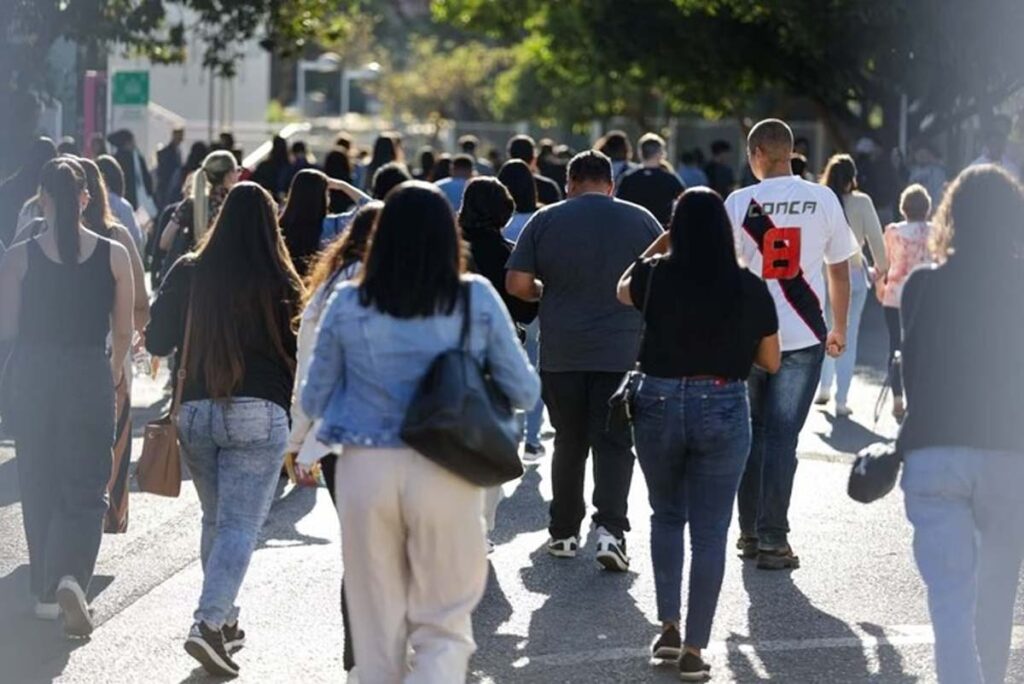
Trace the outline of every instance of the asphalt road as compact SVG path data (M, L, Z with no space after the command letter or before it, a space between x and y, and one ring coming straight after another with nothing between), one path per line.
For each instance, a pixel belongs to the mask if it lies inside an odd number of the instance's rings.
M854 419L838 421L816 407L801 437L799 466L792 508L793 543L804 564L794 572L760 572L730 555L708 659L714 667L714 682L934 682L930 631L923 589L910 556L910 528L903 515L899 491L872 507L855 504L844 495L850 452L894 431L892 419L872 420L885 341L878 310L865 315L865 335L853 397ZM647 545L649 510L642 476L637 468L631 500L633 572L616 575L603 572L592 559L592 543L575 561L556 560L543 553L550 483L546 458L520 481L509 484L499 514L490 585L474 619L479 649L471 664L472 682L678 682L672 668L651 665L646 648L656 632L653 577ZM177 500L134 494L128 534L105 537L92 593L99 627L89 643L66 642L55 625L34 620L27 594L27 565L13 453L9 442L0 444L0 684L31 682L187 682L208 680L181 648L200 587L198 502L188 482ZM281 487L239 599L250 644L238 656L244 682L342 682L342 627L337 605L341 563L337 520L325 491ZM165 398L156 383L146 383L136 391L137 423L157 413ZM1008 681L1024 681L1024 656L1015 649ZM1019 628L1014 649L1021 647L1024 628ZM1018 601L1017 624L1024 625L1024 614Z

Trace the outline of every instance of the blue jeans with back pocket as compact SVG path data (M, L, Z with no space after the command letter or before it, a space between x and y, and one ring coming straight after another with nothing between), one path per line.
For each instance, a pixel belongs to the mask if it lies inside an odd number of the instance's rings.
M750 413L746 384L741 381L667 379L645 376L636 398L635 439L638 459L646 480L653 514L651 520L651 554L654 567L658 619L666 623L680 620L682 570L684 561L684 529L689 524L692 554L685 635L685 644L701 648L707 647L724 573L727 536L734 501L749 452L751 438Z
M187 464L199 497L203 513L201 555L204 577L201 599L193 617L215 629L237 621L238 611L235 601L243 581L261 529L269 512L279 475L288 433L288 418L283 408L266 400L251 398L235 398L221 401L203 400L182 404L178 417L179 434L183 457Z

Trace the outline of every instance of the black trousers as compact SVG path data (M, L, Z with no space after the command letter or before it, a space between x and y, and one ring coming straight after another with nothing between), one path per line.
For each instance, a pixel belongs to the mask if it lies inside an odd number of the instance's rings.
M628 425L610 425L608 419L608 400L618 387L625 373L609 372L542 372L543 397L555 432L552 477L553 498L550 508L550 535L557 539L578 535L586 512L584 489L587 458L592 449L594 456L594 481L593 504L596 510L592 521L618 538L630 529L627 512L634 461L631 432Z
M349 618L343 576L341 586L341 608L344 632L343 657L343 667L346 672L350 672L355 666L354 651L352 642L350 622ZM333 503L337 507L335 476L338 456L333 453L321 459L321 467L324 480Z
M4 414L15 440L23 520L29 555L31 591L39 600L53 602L56 586L64 576L73 576L84 591L88 592L102 537L104 517L108 507L106 487L111 474L114 437L114 392L110 362L102 349L44 348L16 350L10 364L11 401Z
M902 337L900 309L886 306L883 309L888 330L890 351L889 360L889 373L891 381L891 386L894 397L903 397L903 383L902 372L893 372L900 369L894 369L892 363L896 352L901 350L902 342Z

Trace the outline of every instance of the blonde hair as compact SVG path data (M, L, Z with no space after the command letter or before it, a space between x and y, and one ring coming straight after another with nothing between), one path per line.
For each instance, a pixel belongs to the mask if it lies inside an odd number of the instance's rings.
M199 169L193 174L191 196L193 204L193 234L197 243L207 231L209 224L209 193L212 188L221 185L228 174L238 169L238 164L233 154L223 150L218 150L207 155Z
M920 184L915 183L908 186L901 194L899 205L901 214L908 220L913 221L926 221L932 206L932 200L926 188Z

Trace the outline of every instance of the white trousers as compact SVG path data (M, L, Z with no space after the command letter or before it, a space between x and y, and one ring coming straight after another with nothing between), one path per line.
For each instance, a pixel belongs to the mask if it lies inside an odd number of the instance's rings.
M346 591L359 684L456 684L466 680L469 659L476 648L472 634L471 613L483 595L488 575L486 541L482 511L482 490L438 466L411 449L346 447L338 460L336 479L344 561Z

